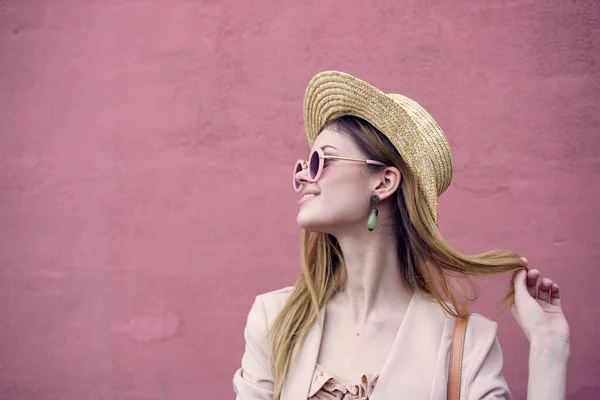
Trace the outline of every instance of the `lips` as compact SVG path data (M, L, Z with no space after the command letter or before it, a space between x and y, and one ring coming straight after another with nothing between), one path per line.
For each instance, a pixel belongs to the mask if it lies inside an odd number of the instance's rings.
M304 203L318 196L317 194L313 193L305 193L300 199L298 202L299 205Z

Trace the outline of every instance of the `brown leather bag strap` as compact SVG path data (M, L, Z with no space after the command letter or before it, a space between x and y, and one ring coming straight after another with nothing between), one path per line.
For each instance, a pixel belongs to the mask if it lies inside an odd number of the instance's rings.
M466 329L466 327L469 316L456 319L456 322L452 339L449 374L448 381L448 400L459 400L460 398L461 375L463 352Z

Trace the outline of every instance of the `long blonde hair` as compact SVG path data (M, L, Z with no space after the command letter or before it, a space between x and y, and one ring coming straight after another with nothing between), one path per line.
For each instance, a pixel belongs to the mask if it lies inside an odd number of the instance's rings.
M404 278L412 289L433 297L448 314L457 317L465 316L469 311L469 303L476 299L477 291L469 276L493 275L511 273L527 267L517 254L502 250L495 250L475 255L464 255L457 252L441 237L414 177L391 142L366 120L352 116L342 116L328 122L322 129L330 127L351 137L363 151L368 158L378 160L398 168L402 176L400 187L389 199L398 207L392 207L393 213L392 217L396 232L398 257ZM320 310L334 294L344 288L347 277L342 251L335 237L326 233L313 233L302 229L301 238L301 258L302 272L283 308L270 328L271 364L274 380L274 400L279 397L294 354L303 344L309 331L318 318ZM511 285L504 299L505 304L513 303L514 293ZM464 278L466 290L457 290L456 278ZM373 172L385 167L375 165L367 165Z

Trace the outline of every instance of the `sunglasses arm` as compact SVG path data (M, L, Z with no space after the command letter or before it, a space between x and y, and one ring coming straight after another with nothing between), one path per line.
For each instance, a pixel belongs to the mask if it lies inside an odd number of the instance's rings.
M337 159L350 161L363 162L369 164L385 166L386 164L383 163L378 161L366 159L362 159L346 157L336 156L325 156L322 158L327 159Z

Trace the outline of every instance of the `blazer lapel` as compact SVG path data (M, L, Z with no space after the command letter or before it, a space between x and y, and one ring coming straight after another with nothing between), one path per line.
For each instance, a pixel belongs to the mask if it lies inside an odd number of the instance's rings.
M312 326L301 349L300 349L295 363L293 363L288 371L287 378L282 389L280 400L307 400L313 374L317 363L323 329L326 307L322 307L319 318Z
M430 399L442 333L446 319L439 306L428 299L419 294L415 293L412 298L397 334L388 357L383 367L371 397L372 400L385 400L400 397L413 400Z

